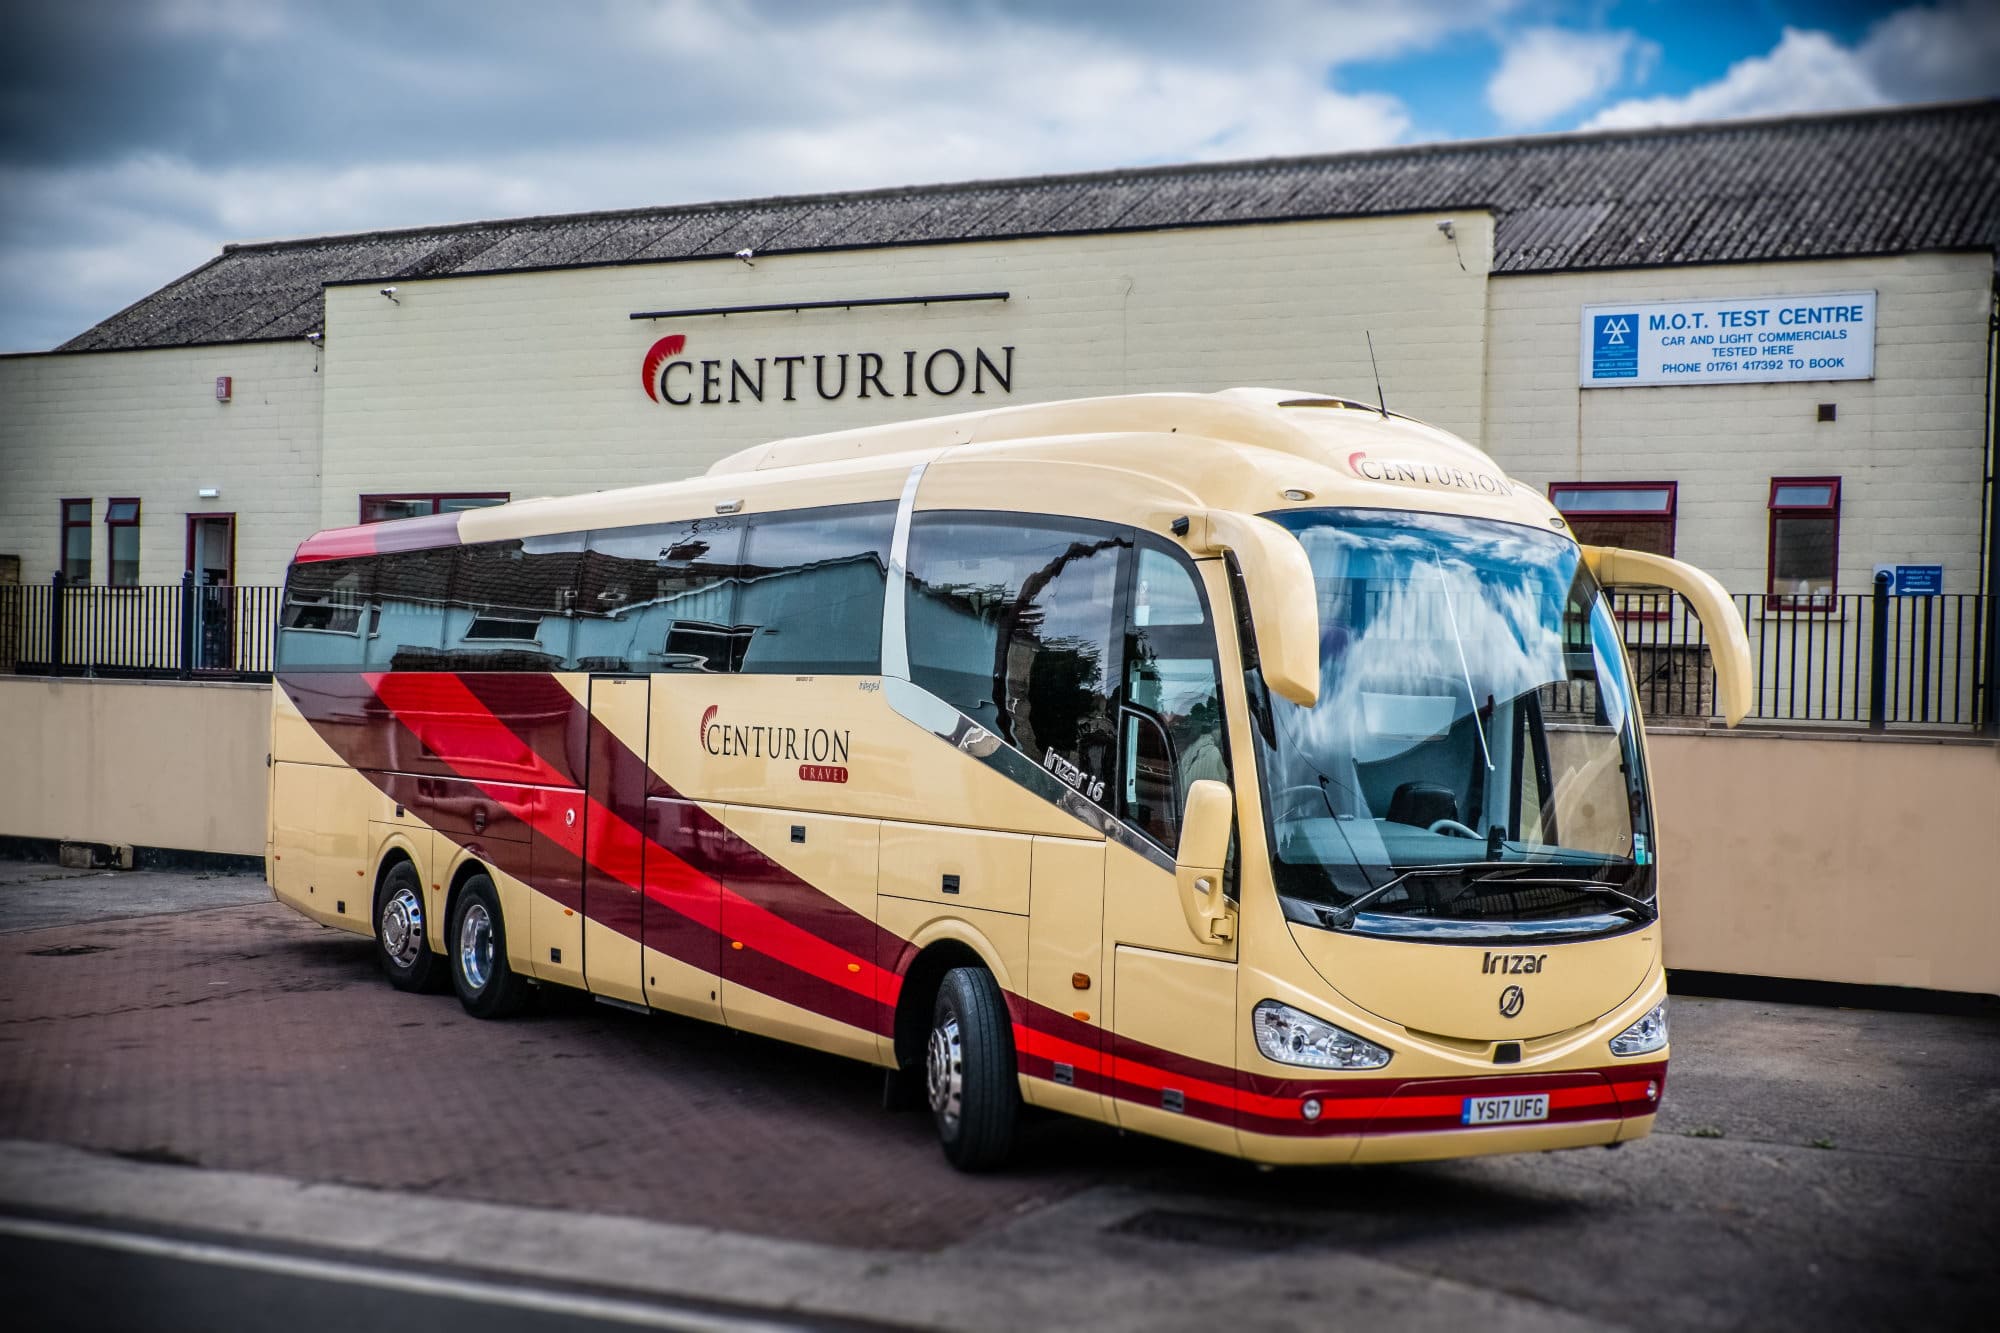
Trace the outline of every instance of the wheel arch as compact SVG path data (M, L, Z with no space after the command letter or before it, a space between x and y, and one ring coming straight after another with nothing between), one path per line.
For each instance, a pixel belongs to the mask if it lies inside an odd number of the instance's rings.
M901 980L894 1020L893 1053L897 1067L905 1069L921 1065L939 985L952 968L974 966L989 972L1010 1001L1016 991L1000 953L982 933L962 919L946 918L929 923L908 945L898 968Z

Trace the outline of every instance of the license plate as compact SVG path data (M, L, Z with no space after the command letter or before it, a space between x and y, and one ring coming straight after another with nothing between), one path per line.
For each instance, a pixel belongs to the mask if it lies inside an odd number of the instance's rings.
M1470 1097L1463 1101L1462 1122L1469 1126L1544 1121L1548 1117L1549 1097L1545 1094L1520 1096Z

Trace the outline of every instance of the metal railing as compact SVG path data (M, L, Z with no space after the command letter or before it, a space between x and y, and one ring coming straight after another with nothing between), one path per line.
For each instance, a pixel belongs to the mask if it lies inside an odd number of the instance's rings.
M1991 695L1985 656L1996 599L1990 595L1960 594L1896 598L1880 587L1872 594L1814 598L1738 595L1734 599L1745 626L1755 671L1754 721L1909 729L1979 730L1990 725ZM1707 633L1678 594L1624 592L1613 594L1642 707L1650 719L1663 722L1705 720L1714 716L1714 675Z
M1762 723L1959 731L1992 728L1990 666L1984 659L1997 599L1973 594L1894 598L1878 587L1875 593L1814 600L1742 594L1734 598L1746 628L1755 668L1756 702L1750 720ZM182 678L269 679L281 589L274 586L173 584L135 587L65 586L59 577L44 585L0 586L0 671L31 674ZM1706 722L1715 716L1715 685L1708 635L1677 593L1618 592L1613 598L1646 717L1662 724Z
M274 634L281 589L275 586L199 585L188 575L179 584L130 586L68 585L58 575L47 584L0 586L0 670L23 674L151 678L268 680L272 671Z

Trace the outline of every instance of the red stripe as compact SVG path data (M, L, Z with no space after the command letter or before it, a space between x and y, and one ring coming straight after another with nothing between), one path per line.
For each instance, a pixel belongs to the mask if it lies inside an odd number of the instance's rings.
M723 932L722 903L728 901L732 939L804 974L893 1008L901 983L900 977L781 918L702 873L594 799L585 798L585 819L572 827L507 788L481 782L481 790L570 853L584 854L594 868L632 887L642 887L649 899L713 931ZM456 676L448 673L371 674L368 679L385 705L431 749L476 783L479 769L503 767L512 774L528 767L545 785L562 785L562 775L535 754L474 696ZM586 826L592 835L588 843L581 837Z

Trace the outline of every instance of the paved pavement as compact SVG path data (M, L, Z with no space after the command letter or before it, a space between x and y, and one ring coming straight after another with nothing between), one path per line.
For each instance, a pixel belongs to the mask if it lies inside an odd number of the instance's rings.
M15 894L49 887L1 878L0 986L1 1210L264 1246L277 1244L413 1268L586 1284L595 1290L953 1327L1425 1326L1650 1328L1984 1326L2000 1256L2000 1021L1677 998L1674 1063L1658 1134L1626 1148L1400 1167L1269 1172L1062 1119L1034 1125L1020 1167L1002 1178L963 1178L943 1165L923 1116L881 1113L872 1070L690 1021L626 1014L575 997L508 1024L470 1020L449 997L398 994L375 975L368 942L318 928L268 900L255 878L130 887L82 879L66 924L24 931Z

